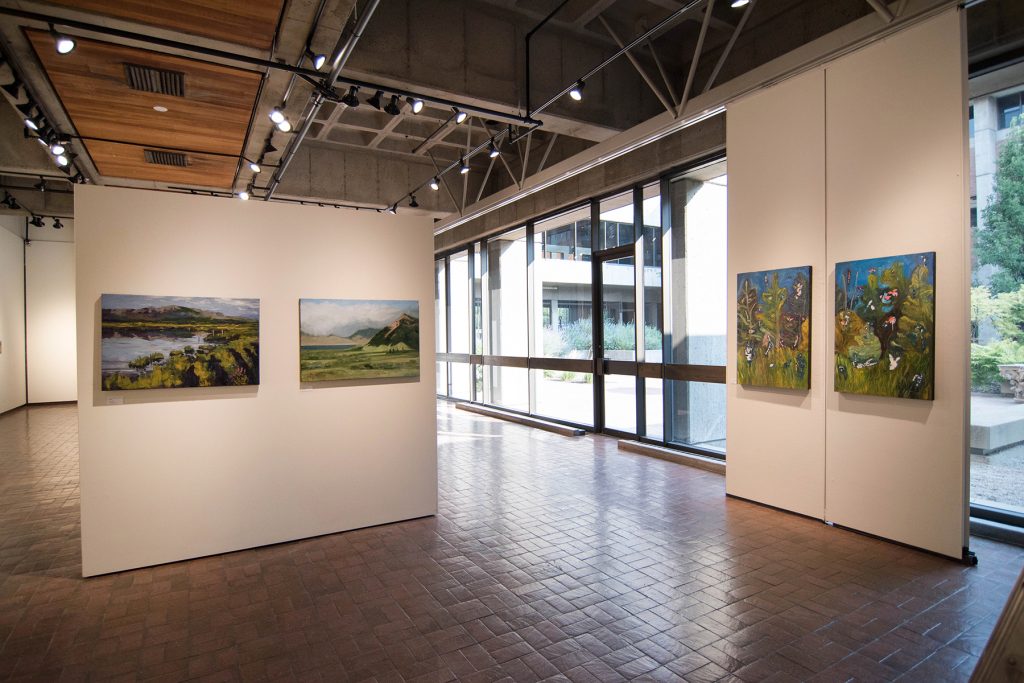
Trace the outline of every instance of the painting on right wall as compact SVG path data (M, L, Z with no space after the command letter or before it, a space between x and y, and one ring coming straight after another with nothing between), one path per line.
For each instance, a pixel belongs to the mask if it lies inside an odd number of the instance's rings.
M840 392L928 400L934 399L935 344L935 252L928 252L836 263L835 273L835 390Z

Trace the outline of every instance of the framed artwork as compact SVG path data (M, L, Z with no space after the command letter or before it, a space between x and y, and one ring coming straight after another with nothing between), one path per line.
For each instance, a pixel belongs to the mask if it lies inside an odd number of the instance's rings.
M737 274L737 382L742 385L794 389L810 389L810 326L811 266L804 266Z
M259 299L246 299L102 294L101 299L101 384L103 390L118 390L253 385L259 384Z
M419 301L394 300L303 299L299 302L300 316L300 382L311 382L379 378L396 378L419 377L420 368L419 349Z
M935 252L928 252L836 263L835 300L835 390L840 392L928 400L934 399L935 271Z

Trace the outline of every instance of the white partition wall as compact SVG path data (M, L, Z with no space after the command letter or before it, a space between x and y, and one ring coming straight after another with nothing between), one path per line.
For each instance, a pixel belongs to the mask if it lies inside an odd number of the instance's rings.
M805 266L812 266L811 391L779 390L741 386L735 383L737 361L734 342L727 356L728 493L818 518L824 517L825 380L828 357L825 352L826 307L824 121L825 83L823 70L815 70L732 105L728 111L727 147L729 170L729 240L728 255L730 286L728 339L736 340L736 273Z
M23 238L14 232L24 230L24 217L2 216L0 228L0 413L22 406L26 401L25 378L25 362L24 271Z
M967 296L968 280L965 64L961 12L951 10L814 70L730 105L728 113L731 320L730 337L735 348L735 285L738 272L807 265L813 267L811 387L809 391L754 389L736 386L735 359L730 356L728 406L729 430L727 492L957 558L966 544L966 468L968 337ZM936 399L928 401L839 394L833 391L835 262L927 251L936 251Z
M966 181L967 138L965 50L961 12L954 10L836 62L827 69L828 258L830 265L846 260L929 251L936 252L935 275L936 311L935 401L891 399L834 393L829 374L826 460L827 482L827 514L830 521L958 558L966 545L965 496L969 355L968 191Z
M25 251L25 274L26 288L25 311L27 330L27 403L75 401L77 397L75 314L75 244L69 241L48 241L33 239Z
M79 396L83 574L92 575L435 514L436 510L436 440L431 226L430 219L78 185L76 191L78 388ZM103 392L99 390L99 300L103 293L260 298L260 386ZM303 298L416 299L420 306L420 376L418 380L374 380L326 386L299 385L298 301Z

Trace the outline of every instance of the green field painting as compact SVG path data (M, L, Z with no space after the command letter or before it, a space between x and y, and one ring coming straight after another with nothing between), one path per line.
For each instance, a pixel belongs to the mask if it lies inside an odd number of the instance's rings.
M737 382L742 385L792 389L808 389L810 374L810 266L740 273L737 280Z
M836 263L835 318L835 390L840 392L928 400L934 399L934 380L935 252L929 252Z
M301 299L300 304L300 382L311 382L387 378L419 377L420 369L419 348L419 306L417 301L397 300L361 300Z

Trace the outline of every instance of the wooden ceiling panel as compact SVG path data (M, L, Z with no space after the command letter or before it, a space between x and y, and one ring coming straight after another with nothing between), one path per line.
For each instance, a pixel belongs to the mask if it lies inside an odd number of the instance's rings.
M190 166L180 167L148 163L145 159L144 147L91 140L84 143L100 174L111 177L220 188L231 188L237 162L237 158L197 154L186 154Z
M120 19L269 51L272 45L284 0L50 0L50 3Z
M87 139L99 139L189 151L241 155L248 122L255 103L260 81L259 73L93 40L79 39L77 48L68 55L57 55L49 32L31 30L26 33L79 135ZM184 97L142 91L129 88L125 72L125 63L182 73L184 77ZM188 182L208 186L217 184L199 176L205 167L197 166L190 169L174 169L175 182ZM181 180L180 173L192 171L193 180ZM166 107L166 112L155 111L154 106ZM148 171L142 179L153 179Z

